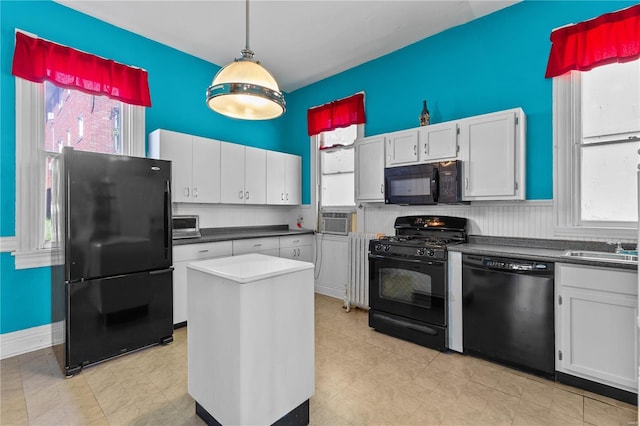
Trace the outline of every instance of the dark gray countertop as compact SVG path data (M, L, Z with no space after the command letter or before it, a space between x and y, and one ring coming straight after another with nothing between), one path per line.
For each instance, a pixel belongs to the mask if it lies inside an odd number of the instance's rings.
M270 237L293 235L314 234L314 231L305 229L291 229L286 225L272 225L268 226L235 227L219 228L203 228L200 230L202 236L197 238L173 239L173 246L181 245L234 240L255 238Z
M567 250L583 250L613 252L614 247L605 243L564 240L552 240L517 238L487 237L470 235L467 243L447 246L449 251L456 251L465 254L474 254L478 255L527 259L541 261L567 263L632 270L637 270L637 265L630 263L618 263L563 256Z

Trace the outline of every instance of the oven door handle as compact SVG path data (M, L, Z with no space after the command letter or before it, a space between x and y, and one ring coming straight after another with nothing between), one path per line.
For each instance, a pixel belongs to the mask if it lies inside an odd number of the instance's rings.
M408 263L427 265L443 264L445 261L433 261L421 259L412 259L392 257L381 255L369 254L369 259L393 261Z

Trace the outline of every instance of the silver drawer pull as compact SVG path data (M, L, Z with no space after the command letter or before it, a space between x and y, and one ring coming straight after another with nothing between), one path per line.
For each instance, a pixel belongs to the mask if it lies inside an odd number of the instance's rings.
M202 249L204 250L200 250L197 252L202 253L206 253L210 251L207 249Z
M254 244L254 247L259 247L263 245L260 243L256 244Z

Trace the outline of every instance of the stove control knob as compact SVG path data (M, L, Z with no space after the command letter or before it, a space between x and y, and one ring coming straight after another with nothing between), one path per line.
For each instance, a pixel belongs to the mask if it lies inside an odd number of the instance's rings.
M383 249L384 249L385 252L389 252L390 250L390 246L388 245L384 245Z
M382 251L382 244L376 244L374 250L380 252L378 251Z
M417 255L420 256L424 256L425 254L425 249L423 248L421 248L417 250Z
M427 253L428 256L430 257L434 257L435 253L434 250L429 250Z

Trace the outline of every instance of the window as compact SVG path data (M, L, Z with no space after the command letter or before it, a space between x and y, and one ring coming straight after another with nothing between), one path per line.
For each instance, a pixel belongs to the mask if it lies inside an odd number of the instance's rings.
M555 200L557 235L596 237L611 239L635 239L637 235L638 205L637 167L640 144L640 64L636 61L601 66L585 72L574 71L554 78Z
M345 128L340 128L320 133L317 137L320 156L320 171L319 180L321 190L319 198L321 208L330 207L351 207L355 205L354 194L354 142L358 134L358 125L352 125Z
M68 145L74 128L78 128L79 136L71 145L74 149L139 156L145 156L144 107L131 105L103 96L95 96L76 90L62 89L48 82L35 83L16 77L16 229L17 249L15 253L17 269L55 264L56 234L51 225L58 208L51 201L55 198L56 160L63 146Z

